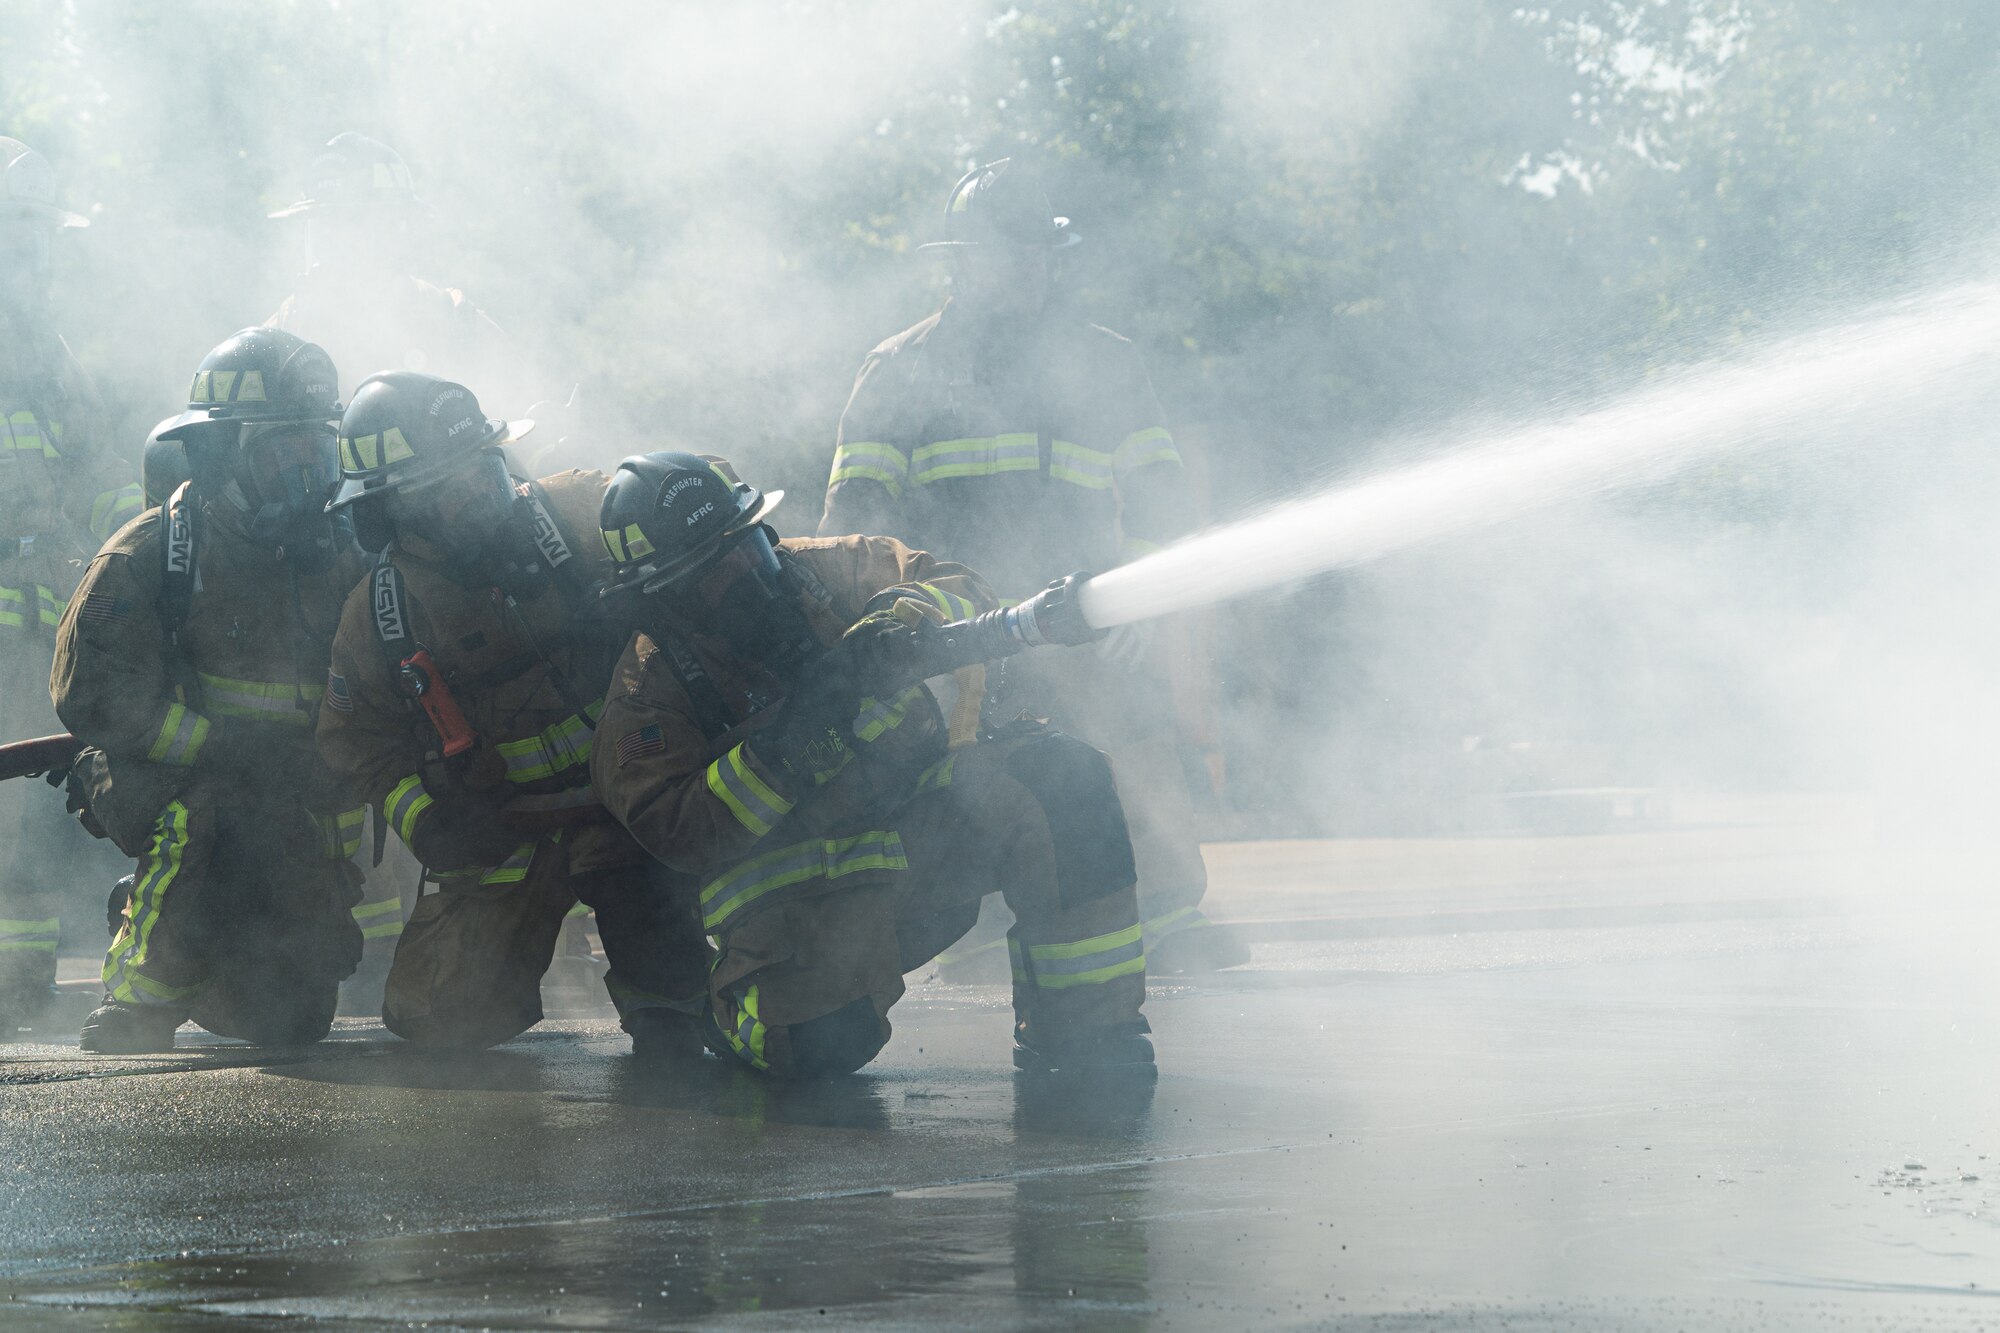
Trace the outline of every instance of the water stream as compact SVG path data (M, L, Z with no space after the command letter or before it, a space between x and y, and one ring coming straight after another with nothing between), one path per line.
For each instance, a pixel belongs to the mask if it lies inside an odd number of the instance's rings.
M1100 628L1223 601L1513 518L1564 499L1656 480L1726 451L1812 439L1816 423L1843 421L1981 382L1967 367L2000 372L2000 284L1981 282L1953 287L1832 328L1785 341L1742 358L1678 373L1595 409L1469 442L1422 463L1360 481L1206 532L1095 578L1082 591L1085 616Z

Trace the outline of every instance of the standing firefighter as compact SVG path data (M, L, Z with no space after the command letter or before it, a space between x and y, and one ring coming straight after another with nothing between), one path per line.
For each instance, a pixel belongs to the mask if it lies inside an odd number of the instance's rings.
M688 891L659 869L608 816L591 790L589 762L603 691L622 641L607 631L595 589L607 561L593 534L605 477L575 470L521 485L508 475L501 448L533 424L488 420L468 389L430 375L394 371L359 386L340 427L344 483L333 504L352 508L362 545L382 554L347 604L336 643L318 739L327 760L437 879L440 891L421 898L397 947L382 1015L389 1030L423 1045L476 1048L507 1040L541 1020L540 987L565 916L579 899L595 909L610 965L607 987L641 1056L697 1055L706 952Z
M460 292L411 275L418 257L417 231L434 213L417 194L409 167L392 147L372 138L348 131L332 138L309 165L304 196L270 218L303 223L308 265L295 290L266 323L319 340L344 364L365 374L384 370L447 371L480 383L521 384L506 338L495 324Z
M700 882L704 925L721 949L708 981L713 1044L758 1069L793 1078L844 1073L864 1065L884 1046L904 973L927 962L970 927L984 895L1002 892L1011 908L1018 1065L1032 1070L1152 1066L1143 1016L1144 972L1130 845L1105 757L1078 741L1030 724L982 741L964 713L949 727L923 677L972 662L925 660L913 627L993 606L990 590L971 572L881 537L774 541L763 520L780 499L739 483L715 460L659 452L625 460L604 496L602 536L617 565L611 595L640 629L618 663L591 766L605 805L657 859ZM1034 626L1034 606L1002 614ZM1067 642L1092 633L1075 620Z
M24 739L56 730L45 693L56 629L83 563L102 541L140 511L140 492L124 466L104 453L95 434L95 399L68 348L54 330L51 285L54 237L64 228L85 227L88 220L55 205L52 171L46 159L17 140L0 137L0 741ZM25 782L0 783L0 1041L42 1008L54 981L61 888L56 878L70 834L59 806Z
M966 174L948 197L944 240L923 247L951 258L954 295L942 310L878 346L863 363L842 418L820 533L881 532L978 568L1006 598L1024 597L1070 569L1104 569L1184 534L1193 512L1180 460L1145 372L1128 340L1064 312L1055 302L1055 253L1079 241L1026 171L1004 159ZM1241 947L1210 926L1197 907L1207 884L1178 750L1167 674L1144 629L1123 628L1091 652L1007 662L994 697L1005 710L1041 713L1104 746L1112 759L1132 824L1150 965L1157 971L1198 971L1242 961Z
M89 800L89 817L139 864L104 970L106 1000L83 1025L84 1050L131 1053L171 1049L178 1024L190 1017L213 1032L280 1047L317 1041L330 1029L338 981L353 969L362 942L350 913L360 876L352 862L364 812L343 805L312 744L328 649L343 599L362 569L349 532L323 512L338 476L333 422L339 411L335 368L321 349L282 332L251 328L212 350L194 377L187 411L160 434L182 441L193 478L117 534L92 562L60 625L51 688L56 710L72 732L89 745L72 778Z

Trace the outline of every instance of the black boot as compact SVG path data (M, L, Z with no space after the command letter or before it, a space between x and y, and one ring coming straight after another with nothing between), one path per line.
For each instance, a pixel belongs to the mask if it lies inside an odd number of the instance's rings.
M1151 1077L1155 1071L1155 1054L1143 1018L1134 1022L1086 1031L1051 1034L1031 1032L1024 1026L1017 1028L1013 1059L1016 1069L1032 1073L1062 1074L1104 1072L1136 1073Z
M79 1046L85 1052L112 1054L145 1054L171 1051L174 1047L174 1033L184 1019L179 1011L152 1006L138 1006L116 1001L107 996L104 1002L86 1018L80 1033Z
M697 1063L705 1058L704 1023L700 1017L671 1009L652 1007L637 1010L625 1016L621 1024L632 1036L634 1056L643 1063L664 1065Z

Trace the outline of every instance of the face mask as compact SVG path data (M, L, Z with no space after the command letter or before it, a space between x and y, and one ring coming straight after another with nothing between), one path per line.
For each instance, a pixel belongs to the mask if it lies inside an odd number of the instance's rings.
M793 599L783 594L782 567L767 530L760 526L736 537L715 559L662 587L656 594L675 620L725 640L736 651L781 675L788 675L802 661L811 644L810 627Z
M442 550L455 562L471 566L501 537L516 500L515 483L507 471L504 457L497 451L482 451L473 461L412 492L395 495L395 518L400 531L419 537Z
M243 516L242 528L253 540L293 550L322 546L329 540L333 524L323 510L339 479L336 431L326 423L272 423L245 426L239 443L237 464L225 491L234 508Z

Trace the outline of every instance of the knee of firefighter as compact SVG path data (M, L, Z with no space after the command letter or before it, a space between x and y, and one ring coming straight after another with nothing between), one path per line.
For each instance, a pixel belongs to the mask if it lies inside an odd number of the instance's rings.
M1130 834L1108 760L1102 752L1067 734L1051 732L1029 739L1007 756L1007 772L1031 793L1045 816L1051 840L1058 890L1063 908L1072 908L1129 888L1137 879Z
M800 1023L790 1024L775 1031L770 1046L771 1073L783 1077L805 1079L841 1076L857 1071L871 1061L885 1047L891 1031L888 1021L878 1013L873 997L863 996L831 1013Z

